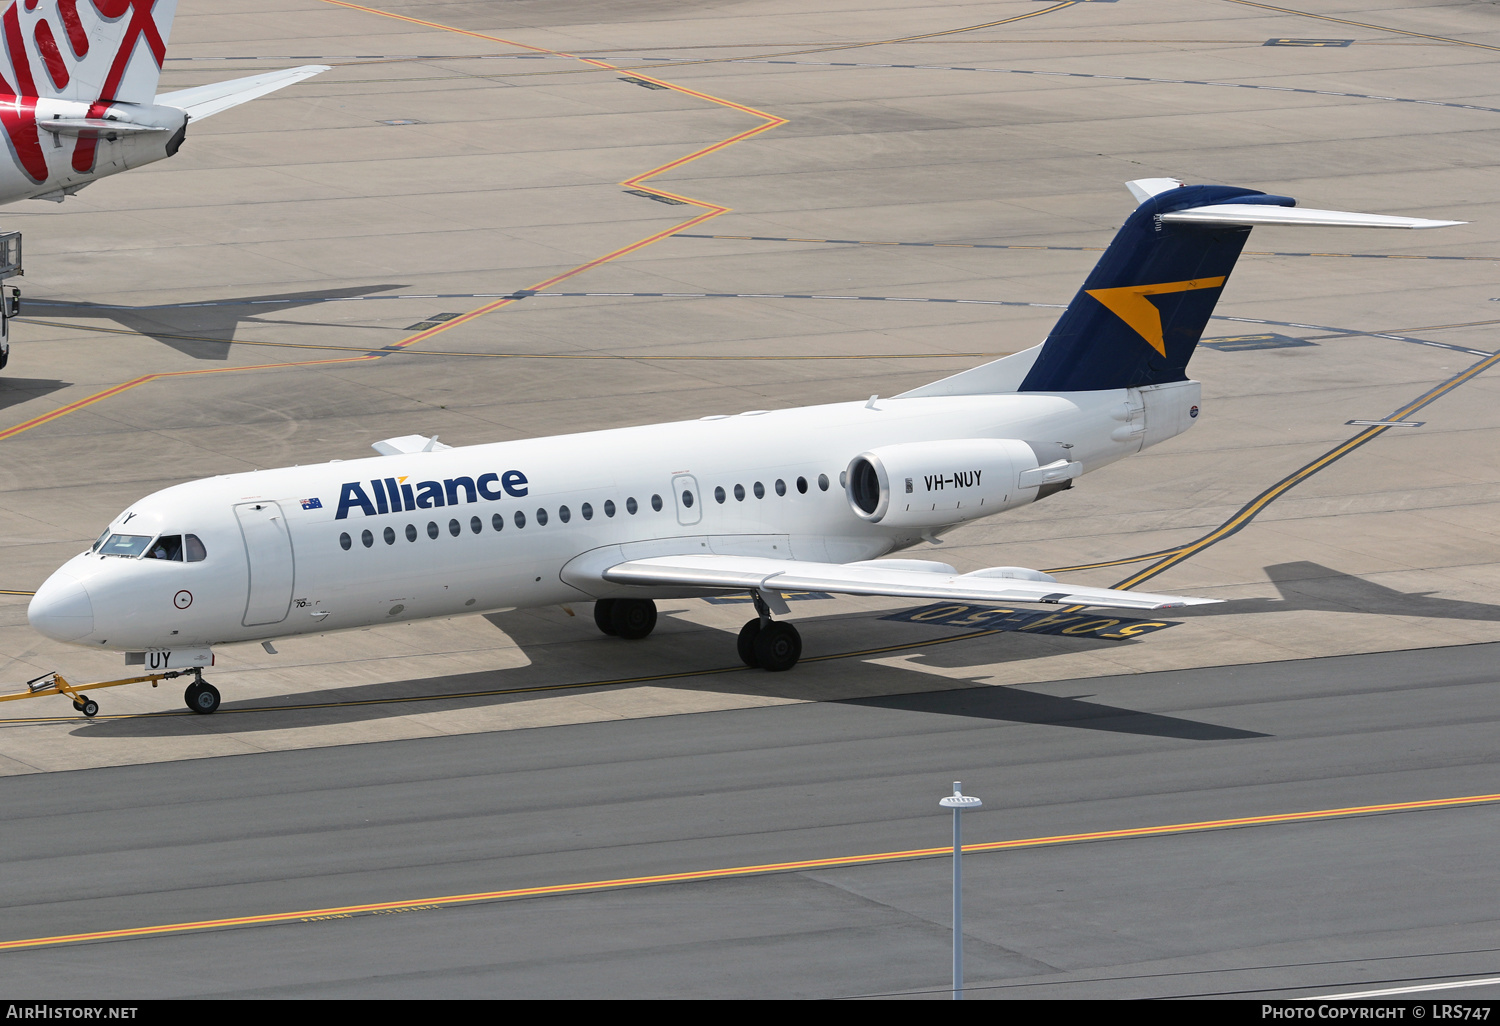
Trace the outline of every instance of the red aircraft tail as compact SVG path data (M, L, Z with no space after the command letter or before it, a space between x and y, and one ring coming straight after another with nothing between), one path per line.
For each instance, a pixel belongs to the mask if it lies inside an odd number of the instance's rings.
M151 104L154 98L177 0L13 0L0 19L0 89L14 97Z

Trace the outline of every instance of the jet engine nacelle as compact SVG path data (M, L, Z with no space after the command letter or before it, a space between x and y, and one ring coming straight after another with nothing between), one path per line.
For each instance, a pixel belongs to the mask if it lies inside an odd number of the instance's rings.
M1081 471L1082 464L1061 459L1042 467L1037 450L1029 443L1014 439L959 439L883 446L863 453L851 460L846 477L846 493L854 513L867 522L894 527L933 528L974 519L1031 502L1070 483Z

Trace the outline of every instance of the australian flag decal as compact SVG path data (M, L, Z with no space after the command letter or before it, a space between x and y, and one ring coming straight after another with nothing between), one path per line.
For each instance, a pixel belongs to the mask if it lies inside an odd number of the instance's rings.
M307 510L322 509L322 504L320 498L305 498L300 500L302 509Z

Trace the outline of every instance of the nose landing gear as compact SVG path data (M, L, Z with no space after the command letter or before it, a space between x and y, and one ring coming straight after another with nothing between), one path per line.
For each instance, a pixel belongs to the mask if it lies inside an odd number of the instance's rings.
M759 617L747 622L741 630L737 640L738 654L746 666L776 672L789 670L799 661L802 648L800 634L792 624L771 620L771 610L757 591L753 595Z
M184 700L188 708L198 714L211 714L217 710L221 701L220 693L215 687L202 679L201 670L194 668L194 682L188 685L184 693Z

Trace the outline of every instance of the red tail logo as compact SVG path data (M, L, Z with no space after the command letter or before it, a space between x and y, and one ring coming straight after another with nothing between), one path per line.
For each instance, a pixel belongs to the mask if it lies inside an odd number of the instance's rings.
M0 97L0 119L21 166L34 181L41 182L49 175L35 125L35 100L43 94L38 90L38 77L45 72L48 96L91 102L87 117L100 117L117 95L138 43L144 40L159 72L165 57L166 44L153 12L159 0L53 0L52 6L61 31L55 29L46 11L33 15L43 0L14 0L0 20L0 32L16 80L13 87L0 73L0 87L10 98ZM91 36L96 43L119 32L114 24L129 15L119 36L106 73L98 80L99 56L86 64L98 86L79 78L91 49ZM73 153L72 167L81 174L93 170L97 140L81 137ZM77 7L84 4L94 28L87 29ZM29 40L20 15L23 3L31 30ZM129 102L149 102L150 96L131 96ZM169 0L167 21L176 6ZM34 72L33 59L42 66Z

